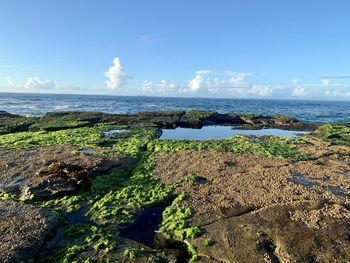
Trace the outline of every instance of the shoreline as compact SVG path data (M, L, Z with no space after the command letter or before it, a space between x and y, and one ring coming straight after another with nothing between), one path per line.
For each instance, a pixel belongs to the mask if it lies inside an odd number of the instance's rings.
M350 221L350 127L326 124L320 125L304 123L290 117L192 111L143 112L131 115L90 112L53 112L40 117L25 117L0 111L0 200L0 237L3 241L0 247L0 262L10 262L30 259L34 262L99 262L103 260L111 262L257 262L265 260L272 262L302 261L310 256L322 262L350 259L350 244L346 235ZM199 129L209 125L221 125L249 129L275 128L289 130L308 130L312 133L295 138L268 136L249 136L237 135L231 138L215 140L159 140L162 129L189 128Z

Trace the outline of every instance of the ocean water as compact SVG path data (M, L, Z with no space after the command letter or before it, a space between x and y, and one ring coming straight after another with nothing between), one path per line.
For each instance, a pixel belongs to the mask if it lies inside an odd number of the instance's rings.
M251 113L267 115L283 114L295 117L306 122L317 122L321 123L330 122L350 122L350 102L322 101L275 100L229 99L184 98L137 97L119 96L72 95L36 94L22 94L0 93L0 109L12 113L29 116L39 116L51 111L94 111L110 113L124 113L129 114L144 111L177 110L197 109L201 110L216 111L222 113Z

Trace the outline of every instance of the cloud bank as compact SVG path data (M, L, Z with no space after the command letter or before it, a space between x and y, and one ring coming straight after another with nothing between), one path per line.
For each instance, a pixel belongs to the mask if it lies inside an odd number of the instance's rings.
M271 95L273 90L270 86L249 82L248 79L253 73L241 72L223 71L204 69L202 70L195 71L193 78L180 84L175 84L165 80L163 80L159 83L145 80L139 90L145 94L162 95L166 94L174 96L206 96L213 97L211 96L220 97L243 97L247 96L254 97L267 97Z
M43 79L39 77L35 76L32 77L28 77L25 81L24 83L18 83L14 81L11 77L6 77L5 80L5 87L11 89L23 89L28 91L33 90L49 90L47 91L59 89L60 87L57 82L57 81L53 80Z
M346 75L333 76L329 75L325 75L313 82L305 82L301 79L295 78L290 80L283 84L263 83L256 80L258 77L250 72L243 72L228 70L206 69L202 69L194 71L192 77L174 82L170 80L162 79L160 81L148 80L144 80L140 82L129 80L129 74L124 71L119 57L113 58L113 65L109 67L105 74L106 79L105 84L101 82L93 87L84 87L74 86L37 76L31 76L20 82L15 81L9 77L0 79L0 90L22 92L50 92L57 93L61 92L74 93L81 93L85 92L91 94L139 95L177 97L242 98L266 98L287 99L291 98L298 99L350 99L350 76Z

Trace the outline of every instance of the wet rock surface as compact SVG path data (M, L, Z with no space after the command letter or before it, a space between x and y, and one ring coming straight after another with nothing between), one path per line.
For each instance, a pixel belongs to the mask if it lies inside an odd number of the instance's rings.
M8 119L6 124L0 125L0 134L24 131L53 131L66 129L92 126L98 123L112 123L120 125L142 126L162 128L174 128L178 127L193 128L200 128L206 125L232 125L246 129L276 128L294 130L312 130L317 126L303 123L294 118L283 116L268 116L240 114L223 114L215 112L189 110L187 111L171 111L149 112L142 112L135 114L108 114L96 112L52 112L38 118L32 117L23 117L5 112L0 112L0 118Z
M104 160L100 158L80 153L76 155L76 148L69 146L51 146L49 147L43 147L35 149L25 149L21 150L17 149L0 150L0 168L2 172L0 175L0 191L16 194L26 197L33 194L37 197L50 197L74 192L78 189L88 189L92 177L101 172L107 171L113 167L117 167L129 162L124 158L112 160Z
M236 262L335 262L350 258L348 252L350 244L347 234L350 229L350 178L344 175L350 170L350 166L325 165L317 160L294 162L286 159L261 157L251 154L236 154L217 151L188 151L176 153L161 153L156 160L155 175L160 178L163 183L170 185L179 181L184 181L175 190L179 193L184 192L188 194L187 207L193 208L195 213L191 221L192 225L201 227L205 235L193 243L199 247L199 253L207 257L213 257L219 261L232 260ZM208 248L202 244L205 239L215 240L217 244ZM185 180L191 176L206 180L206 184Z
M350 212L347 208L339 204L315 203L310 202L292 205L279 205L263 208L254 212L237 217L233 217L219 220L209 225L203 227L206 234L193 243L198 246L198 253L208 257L212 257L221 261L230 260L234 262L347 262L350 256L349 228ZM208 247L202 246L205 239L215 240L215 245Z
M27 261L38 252L43 244L46 237L58 222L53 215L48 212L30 205L22 204L10 201L0 201L0 262L19 262L22 260Z

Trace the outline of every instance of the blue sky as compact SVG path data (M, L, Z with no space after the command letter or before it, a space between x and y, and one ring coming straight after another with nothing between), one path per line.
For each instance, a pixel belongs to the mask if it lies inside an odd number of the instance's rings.
M195 0L160 0L90 1L76 0L72 1L20 0L0 0L0 92L31 92L131 95L198 97L268 98L317 99L350 99L350 15L350 2L346 0L288 0L240 0L199 1Z

